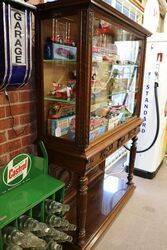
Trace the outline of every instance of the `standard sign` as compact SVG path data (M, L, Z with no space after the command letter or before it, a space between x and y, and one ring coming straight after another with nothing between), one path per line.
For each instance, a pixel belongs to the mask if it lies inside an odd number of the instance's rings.
M12 37L11 42L12 64L21 65L25 65L26 63L26 41L25 36L26 38L25 20L25 13L19 10L15 9L11 9L11 35Z

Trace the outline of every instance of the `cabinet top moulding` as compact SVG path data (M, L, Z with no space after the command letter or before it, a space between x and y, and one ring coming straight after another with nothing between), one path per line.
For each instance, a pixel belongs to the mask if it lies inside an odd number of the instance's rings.
M38 6L38 10L39 12L43 12L44 16L48 17L46 12L54 9L55 11L56 9L60 11L65 8L73 8L75 5L75 8L79 9L91 7L92 9L97 8L101 10L103 10L114 18L118 19L125 24L130 28L139 32L141 37L141 35L146 36L146 37L151 35L151 32L146 29L137 23L120 12L108 4L101 0L59 0L57 1L43 4L39 4Z

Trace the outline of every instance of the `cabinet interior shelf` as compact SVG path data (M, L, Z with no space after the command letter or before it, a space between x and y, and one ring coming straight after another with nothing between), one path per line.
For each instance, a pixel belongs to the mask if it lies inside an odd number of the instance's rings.
M45 97L44 100L47 101L52 101L65 103L70 104L75 104L75 101L73 101L62 99L51 97Z
M113 95L117 95L127 93L137 93L139 91L135 90L137 91L126 90L122 91L124 90L120 91L112 92L111 97Z
M131 67L129 66L134 67L138 67L138 65L136 64L112 64L112 62L108 61L95 61L95 60L91 63L98 63L96 64L100 63L105 64L109 64L115 67L115 66L126 67Z
M75 61L71 60L64 60L52 59L48 60L50 59L46 59L42 61L45 63L54 63L65 64L69 63L67 64L74 64L77 62L74 60Z

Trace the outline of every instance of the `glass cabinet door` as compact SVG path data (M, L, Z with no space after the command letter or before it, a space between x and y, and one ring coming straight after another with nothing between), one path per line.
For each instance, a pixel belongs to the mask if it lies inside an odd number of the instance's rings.
M140 54L141 41L133 34L123 29L120 25L113 23L109 20L102 18L96 14L94 18L92 49L92 68L91 91L90 130L89 139L93 140L123 123L135 115L136 98L136 94L138 91L138 69L140 58Z
M43 71L44 93L44 118L45 134L50 136L59 137L70 140L74 140L75 136L75 120L76 110L75 106L76 102L77 68L76 69L77 61L77 55L78 33L78 17L79 16L75 15L63 17L50 19L42 21L42 36L43 58Z

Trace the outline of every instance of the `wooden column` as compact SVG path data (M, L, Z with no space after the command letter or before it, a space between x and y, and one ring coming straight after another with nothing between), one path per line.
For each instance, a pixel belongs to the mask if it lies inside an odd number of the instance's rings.
M79 176L78 178L78 182L77 199L77 219L78 235L77 240L78 238L78 243L79 245L83 245L84 244L85 230L86 223L87 207L87 198L88 182L88 178L85 176Z
M133 139L132 137L132 145L130 151L130 157L128 171L128 178L127 176L128 181L127 184L130 185L134 183L132 181L133 177L134 168L136 153L137 150L136 143L138 139L136 135Z

